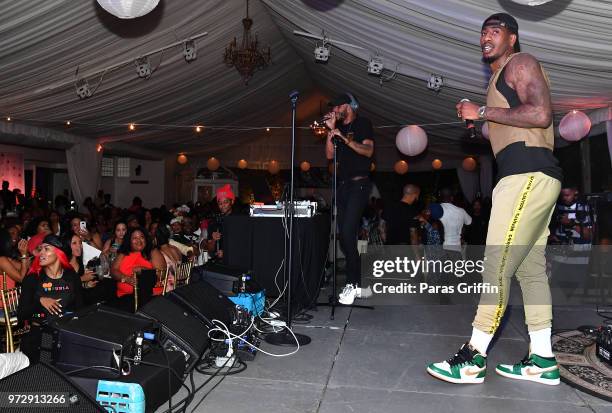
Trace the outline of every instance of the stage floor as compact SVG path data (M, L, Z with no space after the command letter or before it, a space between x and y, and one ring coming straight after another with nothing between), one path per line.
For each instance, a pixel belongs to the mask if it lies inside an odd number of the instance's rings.
M436 380L425 372L427 363L448 358L470 335L474 306L404 305L377 306L374 310L356 309L337 307L335 320L329 320L330 309L324 307L312 312L313 318L308 325L294 325L294 330L312 337L312 343L300 349L297 354L284 358L274 358L260 353L240 375L226 377L195 411L200 412L352 412L471 412L508 412L595 413L612 412L612 404L576 390L563 383L553 387L509 380L495 374L494 365L500 362L517 362L527 351L527 334L521 307L510 308L502 330L489 355L488 375L483 385L454 385ZM600 325L602 319L591 308L555 308L555 329L571 329L584 324ZM196 396L188 411L192 411L196 403L218 380L214 380ZM280 354L289 350L264 344L263 349ZM196 385L203 383L206 377L196 372ZM181 392L174 398L178 399L185 393ZM158 412L168 407L166 403Z

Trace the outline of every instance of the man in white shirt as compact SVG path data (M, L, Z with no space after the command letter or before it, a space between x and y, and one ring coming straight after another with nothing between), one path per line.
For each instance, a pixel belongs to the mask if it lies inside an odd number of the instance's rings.
M453 198L452 194L449 189L443 189L441 192L441 206L443 210L443 214L440 220L442 222L444 229L444 237L443 248L448 251L452 251L461 252L461 238L462 230L464 225L469 225L472 223L472 219L468 213L463 209L452 204Z

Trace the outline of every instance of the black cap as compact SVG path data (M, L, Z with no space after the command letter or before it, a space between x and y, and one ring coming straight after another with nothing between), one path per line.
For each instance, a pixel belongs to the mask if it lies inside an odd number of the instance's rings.
M514 47L515 52L519 52L520 50L519 36L518 32L519 28L518 23L514 17L506 13L497 13L490 16L483 22L481 30L484 30L485 27L501 27L505 28L510 32L516 35L516 41Z
M332 107L339 106L345 104L350 104L352 100L347 94L344 93L337 96L328 102L328 106Z
M60 238L55 235L51 234L50 234L46 236L45 237L42 241L43 244L47 244L51 245L60 249L63 249L64 245L60 239Z

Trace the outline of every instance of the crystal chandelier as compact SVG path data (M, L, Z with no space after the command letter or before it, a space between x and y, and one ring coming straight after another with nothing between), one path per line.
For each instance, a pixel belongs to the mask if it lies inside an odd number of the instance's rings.
M225 49L224 58L224 62L230 67L235 67L244 79L246 85L248 82L256 70L265 68L270 63L271 59L270 48L259 49L257 36L252 36L250 31L253 24L253 20L249 18L248 9L249 0L247 0L246 18L242 19L243 27L243 35L241 45L239 48L235 37Z

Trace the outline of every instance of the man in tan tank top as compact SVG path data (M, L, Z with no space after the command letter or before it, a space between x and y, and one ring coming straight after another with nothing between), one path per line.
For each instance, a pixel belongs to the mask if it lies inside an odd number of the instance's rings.
M490 65L492 73L487 92L486 106L479 106L470 102L462 102L456 105L458 116L466 120L484 120L488 122L491 145L496 158L500 178L493 192L493 202L486 243L483 285L492 286L491 293L482 293L474 321L471 339L452 357L446 361L430 364L427 369L432 376L453 383L483 383L486 373L486 352L506 309L511 277L516 275L521 287L530 340L530 351L523 360L513 365L498 364L495 371L501 376L551 385L559 384L559 371L551 346L552 309L550 288L546 274L544 250L549 232L548 225L561 187L562 173L552 152L554 143L550 88L548 78L538 61L531 55L520 52L518 23L511 15L499 13L487 18L482 25L480 44L484 62Z

